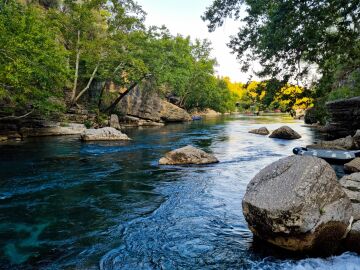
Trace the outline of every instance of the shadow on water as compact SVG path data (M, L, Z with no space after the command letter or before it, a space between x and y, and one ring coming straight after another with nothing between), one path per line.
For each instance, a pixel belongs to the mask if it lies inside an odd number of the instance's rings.
M289 118L277 115L254 117L234 115L223 117L211 118L186 124L177 124L154 128L130 129L125 132L134 140L127 142L80 143L76 137L33 138L21 143L0 144L0 269L189 269L314 269L308 266L318 265L316 269L336 269L328 266L344 262L350 267L354 264L360 265L358 256L350 254L328 259L301 259L267 253L268 246L256 245L242 215L241 202L248 182L264 166L282 157L290 155L293 147L312 143L317 135L312 130ZM168 151L191 144L215 154L220 160L219 164L204 166L158 166L158 159ZM247 130L265 125L272 130L285 123L296 129L304 137L296 141L273 140L266 137L250 134Z

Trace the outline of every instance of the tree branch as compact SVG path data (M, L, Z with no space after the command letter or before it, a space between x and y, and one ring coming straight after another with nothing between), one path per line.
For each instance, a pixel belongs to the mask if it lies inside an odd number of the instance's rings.
M76 97L73 102L74 103L76 103L79 98L88 90L94 78L99 66L99 62L98 62L88 82L85 88L84 87Z
M12 120L16 120L24 118L28 116L34 112L34 107L31 111L23 115L19 116L10 116L2 117L1 116L0 121Z
M78 30L77 35L76 55L75 72L74 83L72 91L71 102L74 103L75 101L76 93L78 78L79 63L80 53L80 30Z
M144 76L137 81L132 83L123 94L122 92L119 97L107 108L103 111L106 112L112 112L115 108L118 103L134 88L139 84L142 80L151 76L151 74L145 74Z

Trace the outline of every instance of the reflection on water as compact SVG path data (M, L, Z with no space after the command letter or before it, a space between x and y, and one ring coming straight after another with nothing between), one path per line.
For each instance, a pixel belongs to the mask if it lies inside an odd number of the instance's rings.
M330 259L287 259L283 256L277 256L265 245L255 246L242 214L241 203L248 181L264 166L284 156L291 155L293 147L312 143L315 137L314 132L289 118L277 115L253 117L237 115L207 119L187 124L176 124L162 127L126 130L133 141L123 142L80 143L76 137L36 138L20 142L0 145L0 250L0 269L189 269L356 269L360 264L359 257L353 254L346 254ZM215 154L220 160L219 164L204 166L171 166L159 167L157 161L166 151L191 144ZM286 141L250 134L246 131L266 125L271 131L285 122L304 136L298 141Z

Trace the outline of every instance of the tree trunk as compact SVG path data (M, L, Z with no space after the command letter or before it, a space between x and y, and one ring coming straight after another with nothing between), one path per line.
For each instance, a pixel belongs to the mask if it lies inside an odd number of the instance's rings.
M95 76L99 66L99 63L98 63L95 68L85 88L83 88L73 101L73 104L77 102L80 97L88 90Z
M75 101L76 93L78 78L79 63L80 55L80 30L78 30L77 35L76 55L75 72L74 83L72 91L71 100L72 105Z
M100 110L102 103L102 97L105 90L108 85L109 81L107 80L102 87L99 95L98 105L98 109Z

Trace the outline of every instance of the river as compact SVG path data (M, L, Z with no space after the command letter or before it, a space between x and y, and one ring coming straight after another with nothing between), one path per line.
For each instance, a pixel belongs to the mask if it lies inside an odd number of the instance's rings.
M248 182L261 168L282 157L292 154L292 148L312 143L316 135L312 129L302 126L302 122L279 115L251 116L234 115L182 124L176 124L153 128L132 129L125 132L134 140L127 142L82 143L75 137L59 137L33 138L20 142L0 144L0 269L226 269L360 269L360 257L351 252L329 258L296 258L263 243L254 242L242 214L241 203ZM162 155L168 151L190 144L216 154L221 163L207 166L159 166L157 162ZM251 129L266 125L271 131L285 123L303 135L300 140L290 141L269 138L247 133Z

